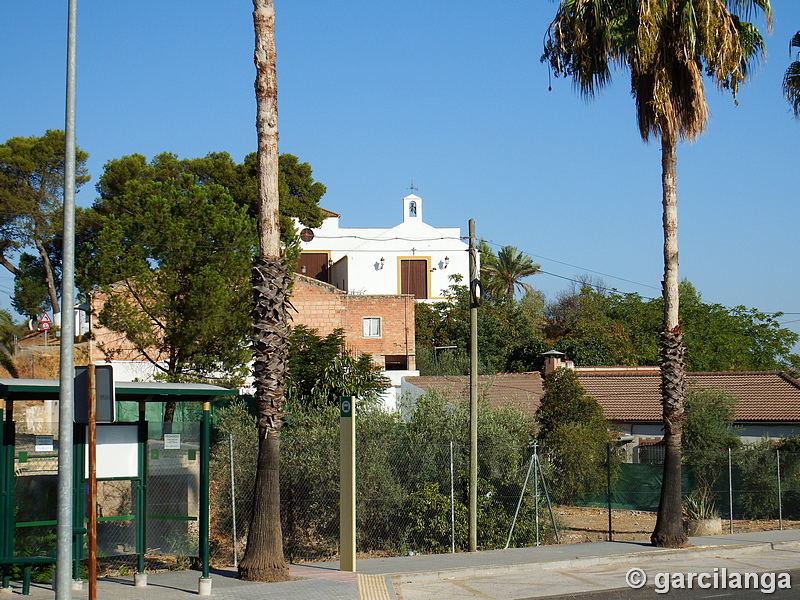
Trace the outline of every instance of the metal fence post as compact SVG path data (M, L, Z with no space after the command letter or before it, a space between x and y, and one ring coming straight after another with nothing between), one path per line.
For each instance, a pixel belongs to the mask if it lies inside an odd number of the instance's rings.
M540 502L539 493L539 472L538 451L537 453L538 444L534 442L534 497L535 513L536 547L540 546L540 540L539 507Z
M613 542L612 513L611 481L612 478L611 469L611 443L606 443L607 455L607 499L608 521L608 540Z
M139 402L138 409L138 477L136 485L136 518L135 522L136 532L137 573L141 584L146 584L145 567L146 569L145 556L147 549L147 488L148 434L148 424L146 418L146 402Z
M231 486L232 525L233 545L233 558L234 566L238 567L237 534L236 507L235 477L234 468L233 433L229 433L230 472Z
M451 440L449 444L450 446L450 466L451 508L451 552L455 554L455 511L454 488L454 456L453 441Z
M782 504L782 494L781 479L780 456L780 449L776 447L777 469L777 481L778 497L779 519L779 529L783 531Z
M733 509L734 511L733 502L733 494L732 471L732 461L731 450L732 449L728 448L728 464L729 486L729 502L730 510L729 531L732 535L733 531Z
M0 554L4 557L9 556L13 550L13 524L13 517L14 513L13 506L9 502L9 493L13 488L13 481L9 482L9 473L13 473L13 463L9 464L7 460L7 452L5 437L5 400L0 398L0 505L3 514L0 518ZM4 579L2 587L6 588ZM2 570L4 577L6 569Z

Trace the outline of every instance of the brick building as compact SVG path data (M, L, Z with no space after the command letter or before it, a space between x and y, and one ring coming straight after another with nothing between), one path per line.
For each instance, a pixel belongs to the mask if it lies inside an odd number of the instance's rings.
M372 354L374 363L389 371L415 370L415 330L414 325L415 307L414 298L409 295L361 295L349 294L330 285L303 275L295 275L295 282L290 300L297 312L292 315L293 324L302 324L318 330L319 334L326 335L338 328L344 329L347 349L355 353L365 352Z
M312 278L296 274L290 301L296 311L290 311L292 325L303 324L318 331L319 335L326 335L339 328L344 331L347 349L355 355L364 352L372 355L373 362L381 368L392 383L392 387L384 396L386 407L391 410L395 408L401 377L419 374L415 369L415 330L414 326L415 304L412 295L371 295L351 294ZM95 322L93 326L94 339L93 360L97 363L105 362L114 366L116 379L121 381L140 380L147 381L152 379L158 369L126 339L124 334L111 331ZM96 294L93 299L93 311L98 315L106 299L104 294Z
M293 325L303 324L318 331L319 335L326 335L338 328L344 329L346 348L354 354L365 352L371 354L373 362L383 369L393 387L383 395L385 407L390 410L396 410L402 377L418 374L415 363L415 301L413 295L372 295L350 294L331 285L297 273L290 300L297 312L292 314Z

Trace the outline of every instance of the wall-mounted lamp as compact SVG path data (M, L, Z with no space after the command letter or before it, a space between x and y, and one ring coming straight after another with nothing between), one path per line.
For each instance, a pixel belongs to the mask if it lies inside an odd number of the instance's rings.
M379 270L383 270L384 268L385 262L385 258L383 257L381 257L379 263Z
M302 274L306 274L307 272L307 267L306 265L302 265L300 269L300 270Z
M445 256L443 263L443 268L447 268L449 265L449 257L447 256Z

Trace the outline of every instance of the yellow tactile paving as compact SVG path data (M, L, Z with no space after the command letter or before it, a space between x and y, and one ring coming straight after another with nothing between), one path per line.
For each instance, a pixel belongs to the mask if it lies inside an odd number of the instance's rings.
M385 580L383 575L379 575L363 574L359 573L357 577L359 600L391 600L387 589Z

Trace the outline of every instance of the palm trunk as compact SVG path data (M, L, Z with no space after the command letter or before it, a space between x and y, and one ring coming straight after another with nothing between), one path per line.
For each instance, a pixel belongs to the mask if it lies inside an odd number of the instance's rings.
M255 47L258 153L258 207L259 255L254 262L252 278L254 305L254 374L258 412L259 442L254 503L245 555L239 565L239 578L257 581L283 581L289 579L288 567L284 559L280 514L280 433L284 418L283 401L289 335L287 301L289 278L284 260L280 256L280 236L278 182L277 87L276 75L273 0L253 0L254 9Z
M679 310L678 249L677 231L678 227L676 175L676 140L662 134L662 178L663 200L664 266L663 296L664 300L664 321L660 338L661 382L665 453L661 493L656 525L650 541L653 545L664 547L680 547L686 545L687 540L682 521L681 452L684 412L684 376L685 366Z

